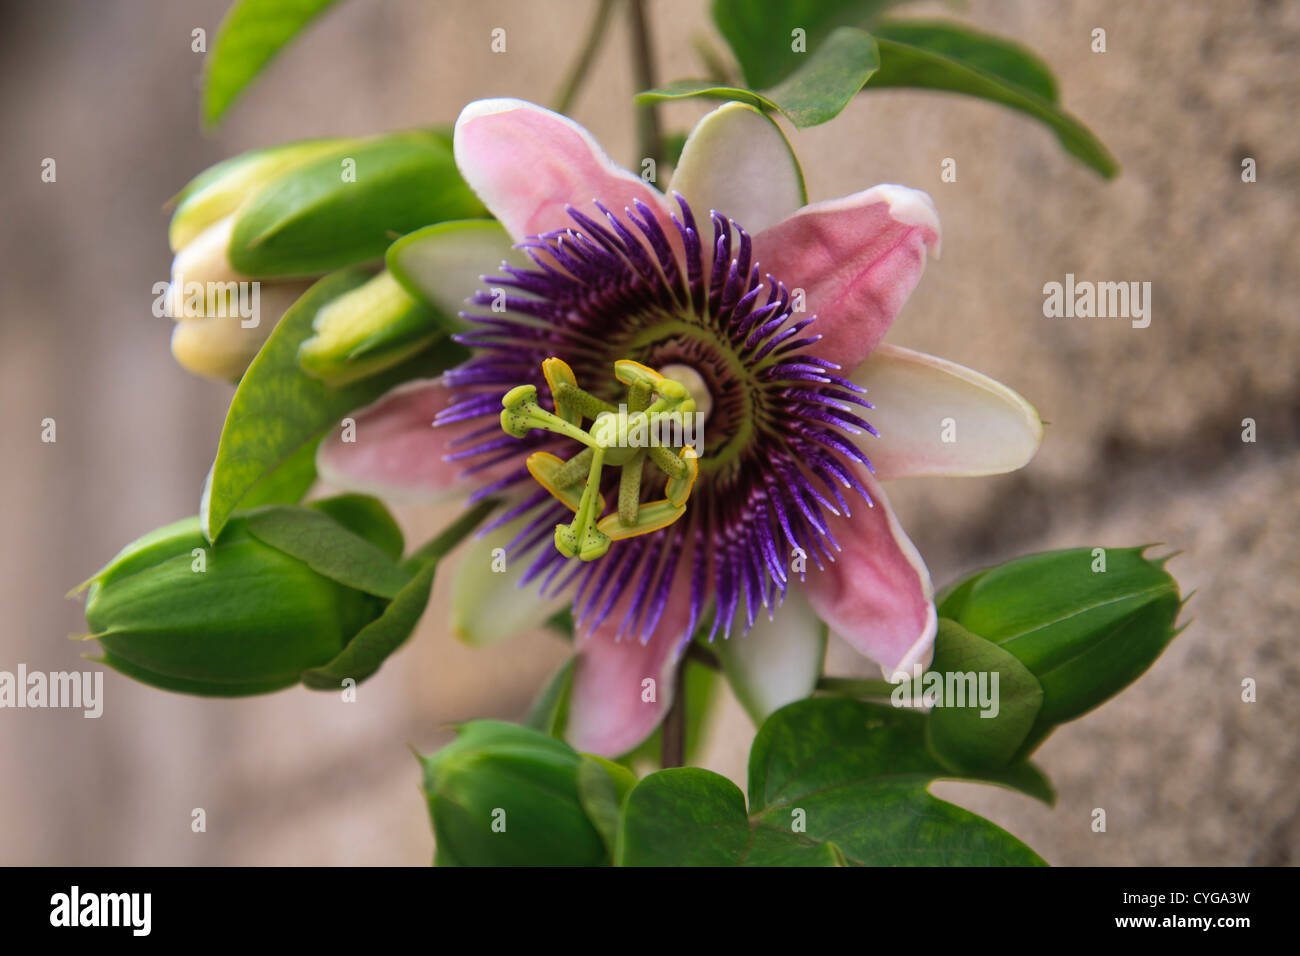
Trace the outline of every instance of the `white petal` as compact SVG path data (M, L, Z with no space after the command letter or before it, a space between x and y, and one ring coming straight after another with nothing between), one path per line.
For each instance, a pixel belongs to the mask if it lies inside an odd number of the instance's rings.
M412 294L431 304L459 325L458 313L466 308L466 300L478 290L487 287L481 277L498 273L503 262L522 267L532 264L527 256L515 249L509 235L500 223L489 220L466 220L438 223L414 232L396 241L387 252L387 265L394 276Z
M687 139L670 188L682 194L700 221L713 209L731 218L752 235L787 218L807 202L802 173L790 145L777 124L755 107L732 101L703 117Z
M787 704L811 695L821 674L826 646L826 629L797 585L791 587L783 604L775 609L773 620L761 615L747 634L743 632L744 616L734 621L730 638L716 637L710 647L722 664L724 672L737 698L758 727L774 711Z
M876 407L863 414L881 436L858 435L858 443L869 456L880 479L925 476L972 476L1005 473L1025 466L1035 454L1043 436L1042 423L1035 409L1017 393L988 377L957 364L930 355L895 346L881 345L852 373L852 380L868 389L866 397Z
M537 550L521 557L507 558L502 554L494 555L495 549L504 549L518 532L534 516L526 515L479 538L474 538L462 549L452 584L450 616L452 629L457 638L470 645L486 645L520 633L538 628L551 616L570 604L572 600L571 590L567 589L562 597L543 598L539 594L539 580L535 579L521 588L518 583L536 555Z

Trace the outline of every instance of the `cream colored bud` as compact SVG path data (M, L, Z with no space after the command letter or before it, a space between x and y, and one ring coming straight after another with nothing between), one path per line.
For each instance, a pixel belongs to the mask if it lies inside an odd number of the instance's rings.
M242 312L176 321L171 341L172 353L178 363L192 373L223 381L235 381L242 375L283 314L309 286L309 282L268 282L260 284L255 316L245 316Z

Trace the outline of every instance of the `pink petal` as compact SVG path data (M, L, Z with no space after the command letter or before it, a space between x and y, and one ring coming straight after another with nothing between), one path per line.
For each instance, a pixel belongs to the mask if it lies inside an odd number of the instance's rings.
M592 204L593 198L617 214L638 198L668 221L663 195L635 175L615 165L586 130L568 118L517 98L474 101L465 107L457 121L454 136L454 155L461 173L488 208L516 239L574 225L564 210L570 204L587 214L601 216Z
M672 703L677 665L690 637L690 563L687 550L679 561L663 615L647 643L625 632L620 640L616 637L625 612L637 589L629 586L600 626L586 634L579 632L565 737L578 750L612 758L631 751L656 729ZM643 701L643 680L654 679L655 701Z
M478 418L470 422L434 428L434 416L446 406L452 393L439 379L411 381L398 386L372 404L349 415L355 421L355 442L343 442L344 428L336 427L320 444L315 462L321 478L337 488L372 494L396 501L424 505L467 492L518 469L523 466L523 455L463 479L460 475L473 461L445 462L443 456L465 449L463 445L453 446L452 441L482 426L491 419Z
M809 351L851 369L865 359L887 331L921 276L928 250L939 258L940 228L933 202L926 193L895 185L881 185L841 199L808 205L787 219L757 235L753 249L762 269L791 289L802 288L806 295L806 313L819 317L811 330L824 338Z
M819 570L809 557L805 587L811 606L830 627L864 655L876 662L889 679L899 670L909 672L914 663L929 664L937 625L931 580L923 560L898 523L881 488L865 468L858 466L854 472L870 493L874 506L869 508L856 494L850 500L852 516L831 517L829 523L833 536L843 550L834 554L836 560Z

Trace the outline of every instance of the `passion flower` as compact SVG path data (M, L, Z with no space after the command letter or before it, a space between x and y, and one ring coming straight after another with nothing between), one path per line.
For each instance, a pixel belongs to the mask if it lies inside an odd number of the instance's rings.
M825 624L890 674L930 660L937 621L929 572L893 514L877 479L917 475L991 474L1019 468L1032 457L1042 436L1038 415L1018 394L979 374L932 356L879 344L940 242L938 217L927 194L892 184L808 206L798 165L780 128L749 105L730 103L703 118L686 143L668 196L611 163L585 130L564 117L519 100L470 103L457 122L453 147L462 174L501 226L442 224L408 238L388 256L396 277L446 311L469 298L458 341L474 350L470 359L438 380L406 387L356 415L358 441L323 443L317 466L333 483L408 497L461 489L474 497L516 495L492 526L515 573L500 576L471 554L458 579L459 630L474 637L539 617L538 605L501 594L503 577L553 601L572 601L578 643L565 736L576 748L609 756L628 751L653 730L671 702L674 671L696 629L716 641L737 689L757 715L812 692L823 652ZM704 421L690 495L672 492L673 465L655 470L621 452L618 470L594 469L579 436L622 403L637 412L624 370L633 365L656 377L641 402L683 389ZM686 506L667 523L642 522L641 511L664 502ZM578 537L593 528L614 539L608 547L582 547Z

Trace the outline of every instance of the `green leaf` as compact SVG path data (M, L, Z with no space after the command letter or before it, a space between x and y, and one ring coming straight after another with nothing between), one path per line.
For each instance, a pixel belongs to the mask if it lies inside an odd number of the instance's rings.
M386 659L400 647L411 634L427 606L437 563L429 562L420 569L397 594L381 615L359 631L337 656L325 665L302 672L301 679L305 687L320 690L339 690L344 679L351 678L358 684L376 672Z
M795 71L775 86L760 92L717 84L707 81L686 81L637 94L638 103L694 97L702 97L745 102L763 109L780 111L800 129L824 123L838 115L876 71L880 63L875 41L870 34L852 27L839 27L814 52L807 55Z
M577 775L578 797L584 811L601 836L612 859L615 848L621 811L627 798L637 781L635 775L625 767L599 756L583 754Z
M235 100L275 55L315 18L333 4L336 0L237 0L222 21L205 65L203 100L204 124L215 126Z
M381 615L358 633L333 660L326 665L303 672L302 683L311 689L338 690L343 679L350 678L359 683L376 672L381 665L410 636L427 606L435 573L440 560L479 525L499 503L496 499L487 499L474 506L404 562L401 569L410 579ZM350 499L352 517L365 517L360 510L366 496L340 496L345 500Z
M621 866L732 866L745 864L798 865L801 861L797 840L752 827L747 817L744 794L731 781L709 770L689 767L663 770L648 775L634 788L628 800L621 825L615 863ZM790 851L786 859L779 856L784 847ZM751 841L757 845L749 852Z
M308 506L327 515L346 528L366 539L394 561L399 560L404 549L404 540L401 530L384 505L375 497L362 494L348 493L314 501Z
M1114 157L1089 129L1055 103L1055 84L1045 66L1036 57L1010 42L955 25L932 23L892 23L880 25L874 30L880 53L880 68L865 85L867 90L895 87L907 87L957 92L986 99L1028 114L1051 127L1066 151L1107 178L1115 176L1119 167Z
M179 251L205 229L224 217L231 214L251 195L280 174L314 157L337 153L359 141L343 139L320 139L284 143L243 153L219 162L196 176L170 202L176 206L169 227L169 243L173 251Z
M714 0L712 8L713 19L739 63L748 86L754 90L774 87L802 66L807 58L817 51L838 26L868 27L882 11L895 4L899 0ZM803 30L804 52L796 52L796 30Z
M300 343L312 333L312 321L320 306L367 280L367 273L358 269L336 273L317 282L286 312L244 375L232 399L215 458L201 501L200 516L204 532L210 541L217 538L233 510L253 490L293 459L307 445L313 445L349 412L373 401L394 385L415 378L433 375L459 360L462 349L444 341L386 373L336 390L300 371L297 355Z
M315 454L319 441L306 443L295 452L277 469L245 495L236 506L241 509L250 509L269 504L295 504L301 501L316 480Z
M544 626L553 631L566 640L573 641L575 624L572 614L572 609L569 605L552 615L544 622Z
M916 47L938 54L1022 88L1051 103L1059 101L1056 81L1048 65L1033 51L1017 42L976 30L962 24L941 21L889 19L878 23L872 31L875 36Z
M1102 549L1079 548L1027 556L981 572L956 587L943 603L942 614L952 616L961 626L1013 654L1036 676L1045 694L1035 734L1085 713L1136 680L1158 657L1175 635L1174 623L1181 605L1177 583L1160 562L1144 558L1144 548Z
M570 657L552 675L534 701L524 722L525 726L557 738L562 738L567 714L568 699L574 664L574 659Z
M247 525L252 534L267 544L302 561L318 573L351 588L388 599L394 599L411 579L393 560L378 547L318 510L272 505L247 515Z
M1043 865L1043 861L1025 845L989 821L930 795L927 788L934 779L953 776L924 747L925 717L892 707L834 698L799 701L775 713L759 731L749 757L749 807L739 789L719 775L700 769L674 769L651 774L634 787L624 810L616 859L622 865ZM1006 774L967 778L1006 784Z
M984 98L1029 114L1052 128L1067 151L1109 179L1119 171L1117 161L1087 128L1057 105L1057 86L1048 68L1038 56L1016 43L956 24L934 21L878 20L881 13L897 4L896 0L713 0L713 18L730 45L751 90L769 90L796 72L807 59L817 55L837 27L867 28L879 44L880 65L864 88L914 87L957 92ZM804 30L807 53L794 52L792 32ZM752 92L745 101L755 103Z
M1011 762L1028 736L1043 702L1043 690L1035 677L1016 657L997 645L967 631L955 622L941 617L930 672L940 677L963 675L969 679L945 679L940 703L930 711L926 737L932 751L946 764L959 771L973 772L1000 767ZM982 684L989 697L982 703L976 690Z
M237 213L227 255L234 270L256 277L312 276L337 268L379 259L396 238L432 223L484 217L487 210L464 181L455 164L449 135L431 130L408 130L348 144L329 154L311 158L276 177L247 200Z

